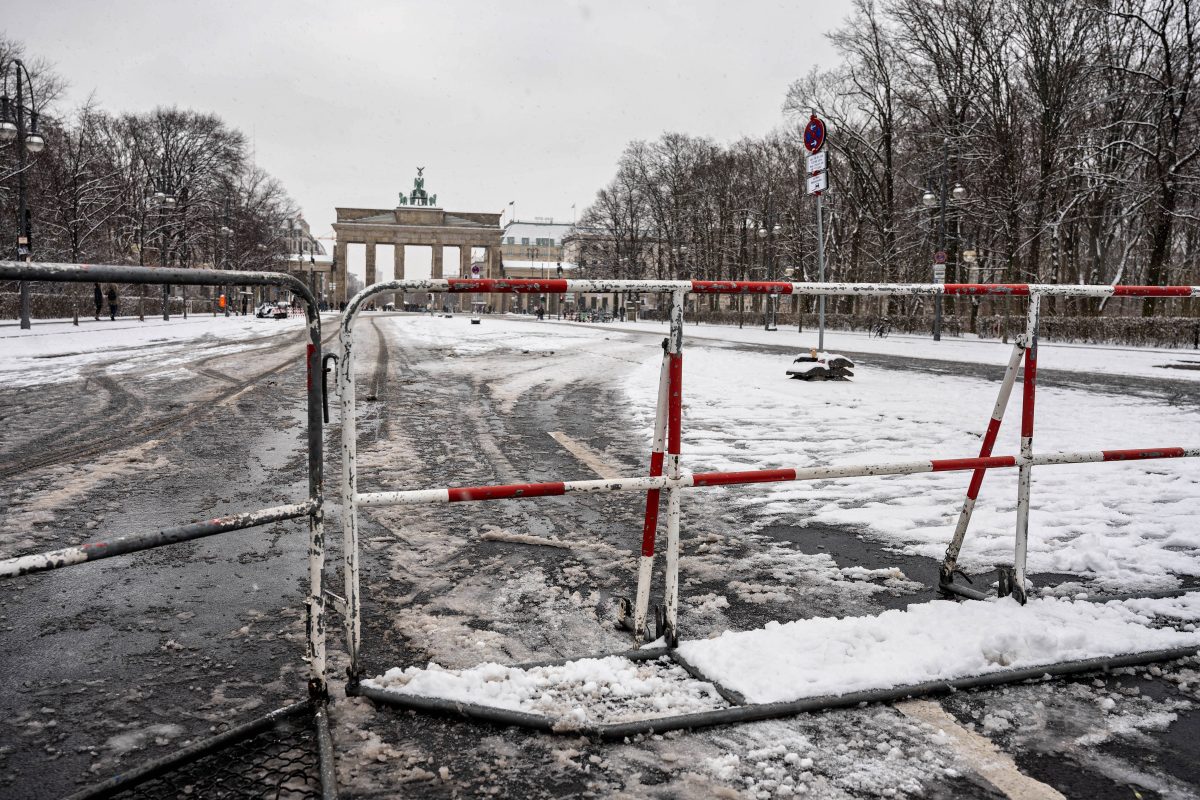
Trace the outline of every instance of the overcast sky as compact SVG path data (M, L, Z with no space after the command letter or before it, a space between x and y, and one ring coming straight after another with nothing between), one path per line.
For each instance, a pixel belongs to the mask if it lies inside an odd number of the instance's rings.
M518 219L547 216L570 222L574 203L581 211L613 174L616 160L627 141L677 131L729 141L744 135L761 135L782 122L781 107L788 84L833 54L823 34L838 25L849 11L848 2L623 2L310 2L306 0L222 2L43 1L5 4L0 24L8 35L25 42L29 55L47 57L70 84L67 104L76 104L92 92L109 111L141 111L169 104L216 113L251 137L257 162L281 180L319 236L329 231L336 206L395 207L399 191L409 191L416 166L425 166L426 185L449 210L500 212L515 199Z

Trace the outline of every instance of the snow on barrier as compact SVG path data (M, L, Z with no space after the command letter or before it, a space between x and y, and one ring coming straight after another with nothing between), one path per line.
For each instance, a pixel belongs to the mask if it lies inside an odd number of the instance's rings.
M336 786L332 778L332 753L324 708L327 691L323 578L325 555L323 515L323 443L322 382L313 380L321 365L321 331L316 299L306 284L294 276L282 273L55 263L0 261L0 281L29 281L211 286L276 286L287 290L303 301L307 322L306 372L308 498L303 502L249 511L145 533L130 534L47 552L0 560L0 579L47 571L172 544L293 519L307 519L309 539L305 661L308 665L308 699L299 707L280 710L239 728L239 734L250 735L278 715L298 710L312 714L318 735L324 797L336 797ZM233 740L228 732L209 741L197 743L180 752L91 788L105 792L133 785L189 759L197 757Z
M1178 446L1034 454L1033 445L1038 326L1041 297L1192 297L1200 295L1200 286L1083 286L1015 284L890 284L715 281L495 280L441 279L394 281L368 286L350 301L340 323L337 383L341 409L343 470L341 488L346 598L329 598L345 618L352 692L404 707L455 712L549 730L582 728L613 736L663 728L663 714L675 720L667 727L683 727L792 713L801 710L1002 682L1180 657L1196 652L1197 636L1115 635L1086 647L1042 647L1043 657L1030 667L1022 657L996 663L1016 668L979 670L971 658L959 659L961 669L953 674L914 673L917 683L861 686L852 682L823 686L832 691L821 696L766 699L708 676L709 671L727 678L737 670L723 671L711 644L678 642L679 531L682 492L690 489L775 482L957 471L972 471L965 501L940 572L939 589L946 596L986 599L983 593L954 582L958 556L984 475L988 469L1016 468L1019 472L1013 567L1001 577L999 595L1012 594L1018 603L956 614L982 614L1040 623L1017 613L1027 599L1026 557L1032 468L1044 466L1200 456L1200 447ZM423 292L457 293L662 293L670 295L668 338L664 341L648 475L595 480L433 488L359 493L357 483L353 329L365 301L382 292ZM647 492L633 616L625 621L637 644L661 636L666 647L636 649L614 657L643 664L636 680L652 696L660 682L688 675L670 694L684 697L682 718L664 707L631 720L599 724L573 711L565 717L472 693L461 688L477 680L533 686L551 673L570 683L593 668L575 659L540 667L575 665L527 679L493 664L478 668L491 677L467 676L458 684L443 671L430 678L408 669L360 683L360 626L358 514L359 507L511 500L601 492ZM681 469L684 298L689 294L729 294L997 296L1029 297L1026 330L1015 343L979 454L968 458L934 458L901 462L686 474ZM1024 364L1020 453L1013 455L991 454L1022 360ZM652 636L647 620L662 494L666 495L664 597ZM747 649L770 661L781 647ZM1077 612L1078 628L1085 634L1095 619ZM950 613L951 605L923 609L924 616ZM803 685L805 677L780 673L779 679ZM625 662L611 662L608 667L632 676ZM714 701L721 707L693 708L687 704ZM1033 608L1060 608L1044 597ZM791 623L798 633L817 621ZM990 624L983 620L962 620L965 626Z

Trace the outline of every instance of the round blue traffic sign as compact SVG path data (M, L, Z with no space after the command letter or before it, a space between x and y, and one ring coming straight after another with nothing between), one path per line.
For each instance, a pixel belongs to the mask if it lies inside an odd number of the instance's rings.
M814 114L805 127L803 137L804 145L809 152L814 154L821 150L825 140L826 131L824 122Z

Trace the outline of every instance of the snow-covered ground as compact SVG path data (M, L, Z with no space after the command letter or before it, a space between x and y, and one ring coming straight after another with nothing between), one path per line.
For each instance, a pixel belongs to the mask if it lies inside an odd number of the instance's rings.
M750 703L777 703L973 676L1069 661L1200 645L1194 622L1200 619L1200 592L1180 598L1099 603L1045 597L1022 606L1009 599L962 603L922 603L870 617L822 618L770 623L757 630L724 633L716 638L681 642L677 650L706 677L742 695ZM634 662L618 656L582 659L557 666L521 669L490 663L463 670L395 668L365 684L401 695L438 698L545 715L565 726L614 722L707 711L727 707L711 684L692 677L668 661Z
M707 674L760 703L855 690L926 681L1014 667L1200 643L1195 627L1197 595L1181 601L1102 605L1048 596L1021 607L1010 601L915 606L875 617L803 620L686 643L680 650ZM785 337L747 329L688 327L684 351L684 466L692 471L753 469L974 456L989 417L999 382L945 372L899 370L859 364L853 382L811 384L786 378L791 356L731 346L731 342L781 344ZM1181 576L1200 576L1200 534L1191 522L1200 505L1200 465L1190 460L1042 467L1034 472L1030 572L1073 572L1081 581L1064 585L1067 595L1095 589L1130 591L1177 586ZM816 523L853 528L885 548L941 559L970 476L950 473L773 484L702 490L737 508L749 534L773 523L803 528ZM570 353L577 357L553 368L583 374L601 358L621 358L629 364L618 372L640 440L649 442L660 359L658 346L631 349L620 325L584 326L489 318L473 329L464 321L393 318L388 327L408 343L464 358L479 375L479 361L467 358L515 348L529 354ZM1035 451L1200 445L1187 432L1200 429L1200 411L1161 399L1091 391L1084 379L1077 388L1040 389ZM391 689L559 715L568 722L592 721L580 704L590 696L611 706L610 691L633 664L589 661L527 673L491 665L460 671L394 670L376 680ZM1017 472L997 470L988 475L961 563L970 571L1011 562ZM1194 373L1155 366L1188 354L1047 345L1042 352L1043 368L1080 372L1106 367L1109 374L1194 380ZM923 357L1004 364L1010 348L985 342L951 342L952 353L915 340L904 345ZM670 675L637 673L634 684L679 698L679 710L694 710L712 699L686 676L668 690L654 682ZM1017 453L1020 393L1016 392L995 452ZM686 495L682 568L685 590L699 540L688 541L687 506L697 499ZM497 379L491 388L504 398L506 382L554 381L545 369ZM896 350L901 342L861 339L835 344L847 350ZM643 714L646 705L630 701L617 714ZM639 323L624 330L664 331L657 323ZM1174 618L1183 630L1156 626L1163 617ZM776 571L779 581L796 580L788 571Z
M1055 343L1042 341L1039 345L1039 369L1200 381L1200 351L1188 350ZM884 339L870 336L866 333L827 330L824 345L827 351L863 353L900 356L924 360L945 360L1002 366L1008 362L1013 346L993 339L980 339L972 335L945 337L939 342L933 342L931 337L893 334ZM690 340L734 342L795 347L798 352L818 347L818 333L811 328L799 333L789 327L768 333L759 325L736 326L692 324L685 319L685 337ZM602 331L666 332L666 323L654 321L595 324L585 326ZM576 327L581 324L550 320L555 325Z
M929 374L859 366L851 382L807 383L786 378L791 358L728 347L730 341L785 343L796 334L716 326L688 327L685 332L683 466L691 471L759 469L975 456L991 412L999 382L947 373ZM1200 464L1191 459L1040 467L1033 474L1029 571L1075 573L1107 591L1179 586L1178 576L1200 576L1200 533L1191 522L1200 507ZM754 521L752 531L773 523L804 527L814 523L853 526L885 546L940 560L963 500L969 473L939 473L705 489L725 494ZM1035 452L1200 445L1200 411L1149 398L1043 386L1038 392ZM657 323L595 325L543 324L489 317L482 326L468 326L465 320L425 320L391 318L395 331L409 342L467 357L511 347L537 353L576 351L591 358L606 358L605 337L619 338L622 330L665 330ZM1012 562L1017 470L994 470L987 475L960 563L970 572ZM1196 380L1200 372L1155 367L1166 361L1192 358L1180 352L1045 345L1040 354L1041 368L1086 372L1090 367L1135 376ZM989 342L870 339L864 336L844 347L885 352L907 348L928 358L961 358L1002 365L1010 348ZM650 441L660 364L655 347L625 370L624 388L641 437ZM994 452L998 455L1019 453L1020 390L1015 391ZM510 379L512 392L549 377L525 372ZM574 372L587 371L589 362L580 358L568 367ZM840 347L844 333L829 334Z
M82 321L78 327L66 322L37 322L28 331L12 326L0 327L0 378L9 386L18 387L75 380L84 368L103 362L112 362L107 371L114 374L142 370L156 363L164 374L197 360L263 346L265 341L281 334L303 335L305 321L302 315L282 320L260 319L250 316L224 316L193 315L186 319L174 316L169 322L148 316L144 323L131 318L119 318L114 321Z
M685 342L683 463L689 470L737 470L977 456L999 383L951 374L920 374L858 366L853 381L815 384L786 379L789 357L712 347L689 349ZM1191 520L1200 507L1200 465L1192 459L1166 461L1044 467L1034 471L1029 562L1030 571L1079 573L1110 589L1166 588L1178 585L1177 575L1200 576L1200 535ZM772 523L802 526L819 523L855 526L887 545L918 555L941 558L969 482L968 473L941 473L713 489L752 513L757 528ZM1156 400L1071 389L1043 388L1038 391L1035 452L1200 445L1200 412ZM970 571L1011 562L1017 471L996 469L987 475L960 563ZM1194 380L1198 373L1152 367L1166 357L1162 353L1044 347L1040 367L1082 371L1089 360L1131 373ZM647 440L653 420L658 365L653 357L628 375L626 389ZM1020 391L1014 394L994 452L999 455L1019 453ZM711 326L687 331L693 345L711 344L704 336L738 332ZM975 341L977 361L989 352L994 363L1003 364L1008 349ZM770 339L766 332L741 330L744 340ZM936 344L926 343L913 349L940 354ZM878 344L863 337L861 346Z

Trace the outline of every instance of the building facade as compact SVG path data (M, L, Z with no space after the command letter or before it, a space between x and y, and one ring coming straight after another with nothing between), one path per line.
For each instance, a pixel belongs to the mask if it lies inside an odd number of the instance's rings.
M532 221L511 221L504 228L500 250L503 275L508 278L538 279L571 278L577 275L577 265L565 257L564 243L575 227L571 224L554 222L551 218L537 217ZM520 295L513 299L512 310L532 313L540 305L548 314L559 315L573 305L573 298L553 293L545 295Z

